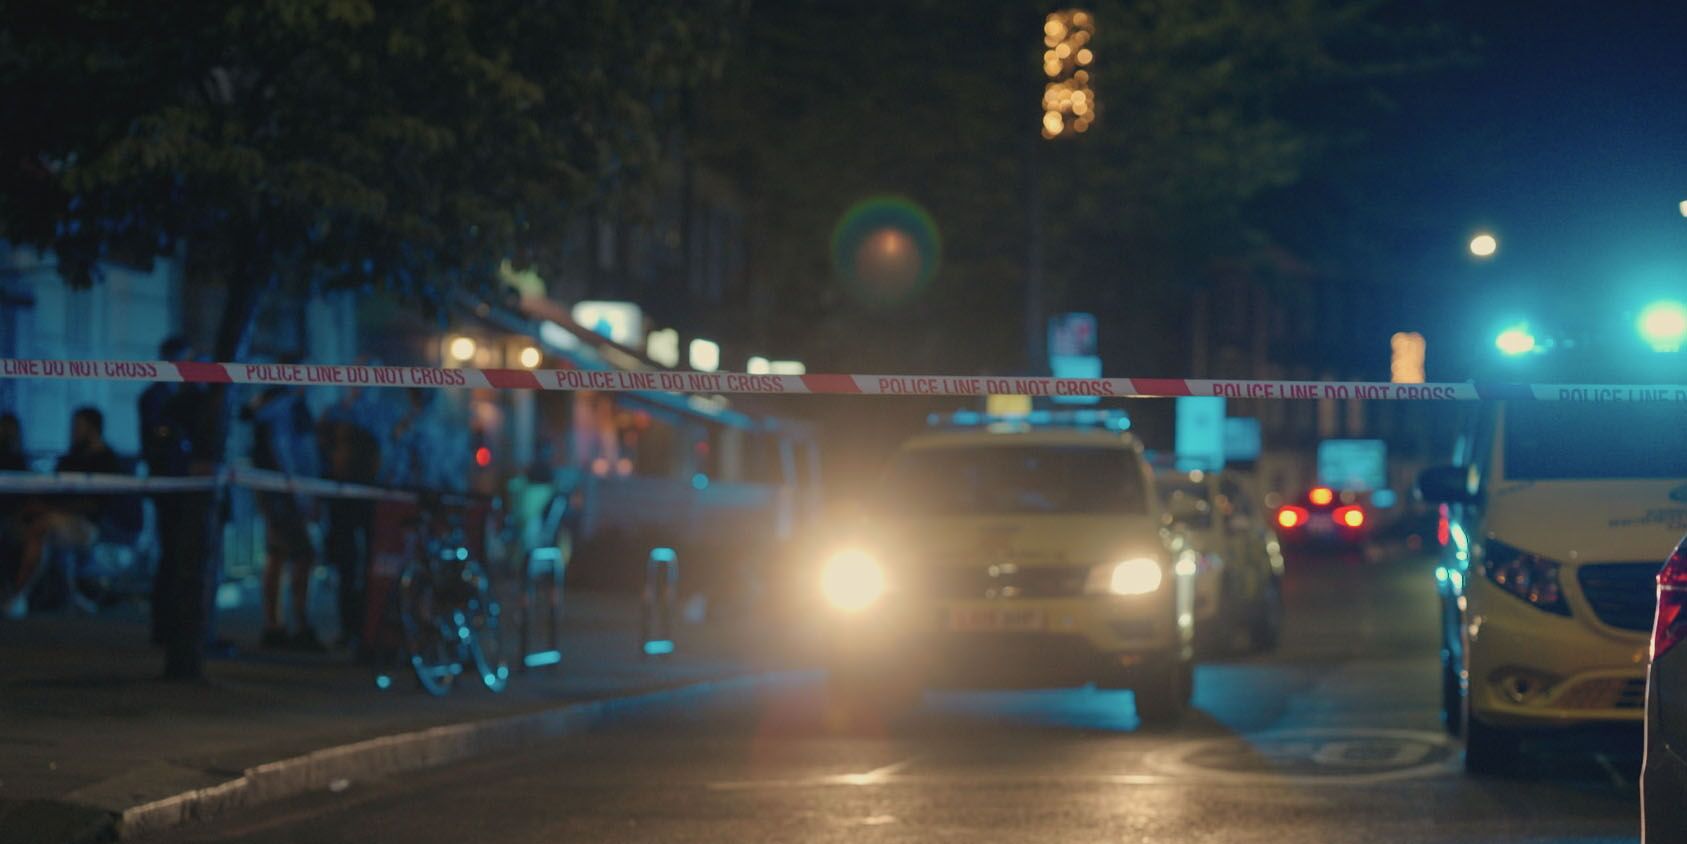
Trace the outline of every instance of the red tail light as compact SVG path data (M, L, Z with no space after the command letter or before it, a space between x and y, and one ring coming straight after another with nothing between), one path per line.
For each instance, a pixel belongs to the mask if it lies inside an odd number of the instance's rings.
M1284 528L1295 528L1307 520L1308 515L1305 509L1294 506L1287 506L1280 509L1277 516L1277 523Z
M1365 515L1361 507L1351 505L1338 508L1334 513L1334 518L1340 524L1349 528L1359 528L1364 524Z
M1436 533L1438 545L1444 547L1449 544L1451 536L1450 509L1446 503L1438 504L1438 515Z
M1658 575L1658 601L1653 634L1652 657L1655 661L1687 637L1687 575L1687 541L1684 541L1674 552Z

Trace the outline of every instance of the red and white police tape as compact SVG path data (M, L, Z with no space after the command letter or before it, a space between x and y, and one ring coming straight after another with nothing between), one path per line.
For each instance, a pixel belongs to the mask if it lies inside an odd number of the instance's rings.
M0 378L113 380L268 385L399 387L628 392L643 391L710 394L983 396L993 394L1138 398L1198 396L1268 399L1350 399L1471 401L1492 399L1639 402L1687 402L1687 384L1647 385L1543 384L1492 382L1401 384L1385 382L1189 379L809 374L783 375L712 372L408 367L316 364L273 364L0 358Z

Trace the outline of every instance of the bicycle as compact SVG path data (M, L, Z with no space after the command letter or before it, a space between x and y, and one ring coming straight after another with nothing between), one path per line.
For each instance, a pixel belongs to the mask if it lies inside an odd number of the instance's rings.
M435 696L447 695L465 669L471 666L489 691L502 692L507 685L509 670L503 654L501 627L501 605L494 595L492 578L484 566L470 555L459 520L455 516L445 532L435 533L434 506L424 501L417 522L416 554L400 573L397 594L403 653L423 689Z

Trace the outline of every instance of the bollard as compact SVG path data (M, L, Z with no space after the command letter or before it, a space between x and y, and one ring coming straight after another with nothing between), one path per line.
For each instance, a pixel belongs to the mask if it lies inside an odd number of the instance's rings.
M672 547L656 547L651 549L646 564L644 588L641 603L641 631L640 658L662 657L672 654L675 648L673 619L678 591L678 555Z

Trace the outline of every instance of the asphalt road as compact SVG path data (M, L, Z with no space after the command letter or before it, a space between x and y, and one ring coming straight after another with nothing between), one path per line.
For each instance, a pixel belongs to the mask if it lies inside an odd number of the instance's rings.
M204 842L651 842L861 841L1442 842L1632 842L1637 834L1638 739L1596 741L1554 740L1531 747L1525 774L1505 779L1470 779L1459 772L1457 746L1445 738L1437 716L1436 610L1427 560L1407 557L1372 563L1293 559L1286 638L1277 654L1208 664L1198 674L1195 714L1174 730L1141 731L1125 692L1065 691L929 695L923 708L889 729L841 733L830 726L816 681L654 712L513 756L379 782L362 783L179 832L169 840Z

